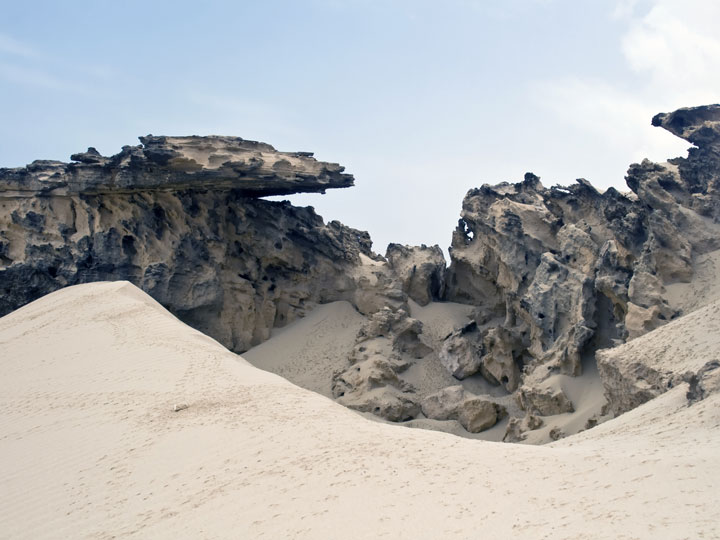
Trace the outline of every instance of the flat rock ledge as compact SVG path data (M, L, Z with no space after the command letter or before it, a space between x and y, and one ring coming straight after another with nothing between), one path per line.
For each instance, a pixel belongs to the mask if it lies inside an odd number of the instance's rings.
M37 160L25 167L0 169L0 198L51 195L193 190L238 190L242 196L255 197L311 192L324 193L326 189L350 187L354 185L354 176L344 173L344 167L337 164L317 161L310 152L279 152L269 144L224 136L196 136L174 137L149 135L139 138L142 144L137 146L126 146L116 155L104 157L95 148L71 156L72 163L44 160Z

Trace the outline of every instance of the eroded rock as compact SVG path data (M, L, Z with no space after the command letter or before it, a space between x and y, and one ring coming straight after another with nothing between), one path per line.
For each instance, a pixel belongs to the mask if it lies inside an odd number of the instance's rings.
M523 418L513 417L509 419L505 434L503 438L503 442L515 443L524 441L527 437L526 432L538 429L544 425L544 421L537 416L528 413Z
M469 433L477 433L488 429L496 424L499 419L505 414L505 409L496 403L483 399L464 390L462 386L458 385L443 389L426 397L422 403L422 412L428 418L438 420L457 420Z
M424 245L418 246L405 246L398 244L390 244L385 255L391 268L401 281L403 290L414 301L423 306L434 300L441 299L444 292L444 281L446 265L443 253L439 246L428 247Z
M316 161L309 152L278 152L268 144L246 140L236 137L206 136L172 137L148 135L140 138L141 145L123 147L120 153L109 157L102 156L93 148L71 156L73 163L68 164L54 161L36 161L24 168L0 169L0 194L16 196L34 196L38 193L48 196L126 192L175 191L193 189L216 190L236 190L244 196L254 197L309 192L323 192L327 189L353 186L353 176L344 173L344 167L337 164Z
M358 332L355 346L349 357L350 366L344 371L333 376L332 389L333 395L341 403L351 408L365 412L369 412L391 421L404 421L414 418L421 410L413 387L397 375L408 368L413 359L418 359L429 353L431 349L421 341L422 323L409 317L407 313L401 309L394 311L387 307L373 314Z
M558 388L538 386L529 386L525 385L518 390L518 398L521 408L533 415L548 416L574 412L574 408L572 403L562 390Z
M607 410L617 416L638 406L680 384L688 384L688 400L692 402L720 389L716 343L716 337L720 331L720 302L715 302L688 315L678 318L662 328L648 333L616 348L599 351L596 356L607 402Z

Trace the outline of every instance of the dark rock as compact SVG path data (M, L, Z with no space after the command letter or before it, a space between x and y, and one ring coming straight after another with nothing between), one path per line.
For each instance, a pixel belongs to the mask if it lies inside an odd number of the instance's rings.
M414 301L423 306L434 300L442 298L444 291L444 278L446 267L444 256L439 246L428 247L424 245L411 247L398 244L390 244L385 255L391 268L401 281L403 290Z
M670 306L665 286L694 278L693 258L720 248L720 142L720 105L711 105L656 116L652 122L698 145L688 156L661 165L645 161L630 166L626 180L633 193L623 194L612 188L600 194L584 178L569 187L544 188L537 176L529 172L519 184L506 183L469 190L463 202L462 217L453 237L444 299L473 304L501 319L506 340L512 340L512 353L521 368L532 371L537 364L546 364L566 375L580 375L583 358L591 357L595 350L631 340L666 323L681 314ZM471 349L465 346L453 360L466 357L467 373L480 366L479 354L464 354Z
M296 153L278 152L270 145L234 137L209 136L171 137L149 135L140 138L142 145L132 147L126 146L116 155L104 158L93 148L71 156L74 163L67 164L53 161L36 161L24 168L0 169L0 194L19 196L35 196L40 193L58 195L133 192L200 190L235 190L246 198L307 192L323 192L327 189L353 186L353 176L343 173L344 168L337 164L316 161L309 153Z

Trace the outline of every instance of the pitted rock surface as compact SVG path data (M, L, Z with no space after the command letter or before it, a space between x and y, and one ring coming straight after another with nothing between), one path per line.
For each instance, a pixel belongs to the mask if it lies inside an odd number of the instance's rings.
M148 135L140 138L141 145L123 147L120 153L109 157L102 156L92 147L85 152L72 155L73 163L39 160L23 168L0 169L0 195L8 196L60 195L129 192L235 189L244 196L254 197L309 192L323 192L327 189L349 187L354 183L352 175L343 173L344 167L337 164L316 161L309 152L279 152L267 144L234 137L214 136L169 137Z

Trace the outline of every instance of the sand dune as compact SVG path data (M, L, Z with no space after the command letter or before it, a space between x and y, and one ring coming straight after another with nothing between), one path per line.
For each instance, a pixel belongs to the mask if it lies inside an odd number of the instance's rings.
M322 396L255 367L179 321L128 282L87 284L58 291L0 319L0 536L10 538L481 538L711 538L720 536L720 509L714 497L720 484L720 399L716 393L688 408L684 383L642 406L596 428L543 447L492 443L372 422Z

